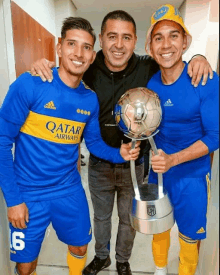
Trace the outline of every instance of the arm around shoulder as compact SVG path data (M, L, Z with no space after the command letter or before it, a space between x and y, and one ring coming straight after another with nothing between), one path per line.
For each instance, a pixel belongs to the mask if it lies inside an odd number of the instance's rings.
M201 111L200 109L201 115L202 123L204 131L204 135L202 139L201 140L206 144L209 149L210 153L218 149L219 147L219 78L218 76L215 72L214 75L213 80L209 80L206 86L200 86L200 93L201 107Z

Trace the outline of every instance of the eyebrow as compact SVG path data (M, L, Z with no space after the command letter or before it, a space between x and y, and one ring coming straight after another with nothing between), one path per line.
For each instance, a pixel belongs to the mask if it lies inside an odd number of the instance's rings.
M106 34L108 35L106 36L113 35L118 35L118 33L114 32L110 32ZM132 37L132 35L128 33L123 33L124 36L127 36Z
M77 40L71 39L67 39L68 42L79 42ZM86 45L90 45L89 46L93 47L93 45L89 43L85 42L82 44Z
M173 30L175 31L170 31L170 34L176 33L180 33L180 31L178 30ZM162 35L163 34L159 32L155 34L154 33L153 38L158 35Z

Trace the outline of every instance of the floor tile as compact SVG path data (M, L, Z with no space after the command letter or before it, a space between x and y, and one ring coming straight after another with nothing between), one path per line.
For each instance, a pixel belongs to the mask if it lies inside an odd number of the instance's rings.
M37 274L42 275L69 275L68 269L67 267L63 267L47 266L40 266L40 264L37 268Z

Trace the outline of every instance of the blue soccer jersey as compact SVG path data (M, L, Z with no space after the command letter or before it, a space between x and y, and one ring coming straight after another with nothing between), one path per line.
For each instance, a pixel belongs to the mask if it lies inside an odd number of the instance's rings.
M99 128L98 115L99 117L99 104L96 94L87 87L82 81L77 88L71 88L64 84L59 77L57 68L53 72L54 79L52 83L43 83L39 77L33 76L29 73L24 73L11 85L8 93L0 110L0 186L4 194L7 206L13 206L21 203L24 201L38 201L67 196L73 193L81 187L81 180L77 169L78 151L78 146L81 140L82 133L89 151L98 157L117 163L125 162L119 153L119 149L109 147L102 141ZM13 142L15 145L15 157L13 162L11 151Z
M196 88L191 85L191 79L187 73L188 64L185 64L184 70L178 80L169 86L162 83L161 76L161 72L156 73L149 82L147 87L157 93L160 98L162 110L162 121L159 127L159 132L154 138L158 149L162 149L166 154L172 154L180 151L190 146L200 139L208 148L210 153L219 148L219 111L217 102L219 97L218 88L218 76L214 74L214 80L209 80L205 86L200 85ZM173 167L163 174L164 185L168 192L174 207L175 218L181 233L193 239L203 239L206 235L206 223L207 201L208 193L210 186L211 163L209 154L202 157ZM150 170L149 183L157 183L157 174Z

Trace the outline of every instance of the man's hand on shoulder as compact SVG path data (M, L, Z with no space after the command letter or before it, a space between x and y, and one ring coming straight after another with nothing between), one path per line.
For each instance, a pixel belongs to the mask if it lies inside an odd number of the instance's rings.
M31 69L30 71L33 76L38 74L41 78L43 82L48 81L48 82L52 82L53 78L53 75L51 70L54 66L55 68L55 62L49 61L47 59L43 58L36 61L31 65Z
M137 141L134 149L131 149L132 144L131 142L127 144L122 144L120 149L120 153L123 159L127 161L132 160L136 160L138 158L140 151L140 141Z
M213 71L209 63L205 57L201 55L195 55L190 61L188 67L188 73L191 78L192 78L192 82L191 82L194 87L197 87L202 79L202 85L206 85L208 79L208 75L211 80L213 77Z
M12 207L8 207L8 219L10 223L11 223L14 228L24 229L28 226L25 224L29 222L29 214L28 209L25 203L23 203Z

